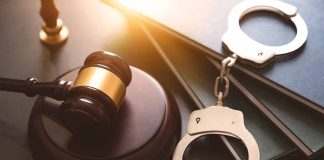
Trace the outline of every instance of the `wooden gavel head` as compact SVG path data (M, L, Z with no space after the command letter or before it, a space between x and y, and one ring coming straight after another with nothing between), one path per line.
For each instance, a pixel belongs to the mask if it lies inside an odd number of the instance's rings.
M100 51L90 54L86 59L84 65L79 71L78 75L73 85L67 94L59 110L60 116L64 126L75 135L90 135L88 134L100 135L108 133L111 127L113 119L115 118L126 92L126 88L129 84L132 76L129 65L120 57L114 54L107 52Z

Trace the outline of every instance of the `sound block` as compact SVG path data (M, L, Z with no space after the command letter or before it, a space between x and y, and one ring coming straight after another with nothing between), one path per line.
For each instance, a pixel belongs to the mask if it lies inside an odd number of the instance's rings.
M146 73L136 68L132 67L132 80L127 90L122 106L114 122L114 126L109 134L104 138L98 140L98 137L93 137L89 136L80 138L73 135L65 128L60 124L62 124L58 114L58 110L62 102L46 97L39 97L36 102L33 109L29 120L28 133L29 141L34 159L39 160L111 160L157 160L171 159L173 152L180 137L181 127L180 113L174 99L163 89L159 83ZM79 69L75 69L58 78L65 80L75 80Z

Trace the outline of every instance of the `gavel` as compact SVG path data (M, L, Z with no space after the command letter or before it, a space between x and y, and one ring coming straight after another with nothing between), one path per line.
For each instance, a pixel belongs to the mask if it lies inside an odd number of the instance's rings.
M0 78L0 90L14 92L19 92L31 97L38 95L50 97L64 102L60 106L58 114L63 124L69 131L75 135L93 134L102 135L109 132L111 128L113 120L116 116L126 92L126 88L130 83L132 76L129 65L120 57L112 53L100 51L91 54L87 57L74 82L61 80L54 82L38 82L38 80L34 78L29 78L26 80L19 80L3 78Z

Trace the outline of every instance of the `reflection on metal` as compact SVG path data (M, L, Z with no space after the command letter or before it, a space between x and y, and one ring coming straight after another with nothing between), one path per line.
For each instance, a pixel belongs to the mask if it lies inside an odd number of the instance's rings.
M55 45L64 43L67 40L69 33L68 29L64 26L62 20L58 19L57 22L57 26L52 28L47 27L45 23L43 25L42 29L39 34L40 40L46 44L51 45Z
M121 101L124 96L126 92L126 88L124 84L120 79L120 78L113 73L106 69L105 69L98 67L87 67L82 69L81 69L75 82L72 88L82 86L91 87L97 89L101 91L113 100L113 101L117 107L119 109Z

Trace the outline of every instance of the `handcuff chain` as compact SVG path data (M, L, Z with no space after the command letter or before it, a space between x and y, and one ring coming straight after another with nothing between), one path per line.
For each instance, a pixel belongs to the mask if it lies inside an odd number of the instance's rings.
M214 93L217 98L217 105L222 106L223 104L223 99L228 95L229 89L229 78L228 78L231 67L235 64L238 57L236 54L233 54L233 55L226 58L222 61L222 67L221 65L220 75L216 78L215 83L214 89ZM220 92L220 85L222 85L222 89Z

